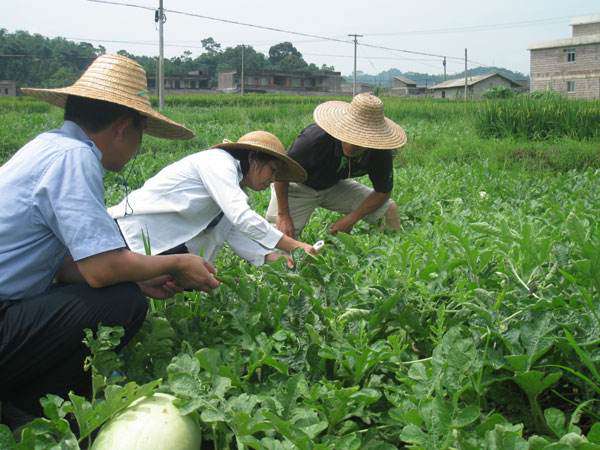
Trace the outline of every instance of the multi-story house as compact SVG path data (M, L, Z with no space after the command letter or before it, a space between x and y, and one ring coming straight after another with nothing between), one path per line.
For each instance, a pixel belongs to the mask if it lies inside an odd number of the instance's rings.
M571 21L572 31L572 37L530 45L530 61L531 91L551 90L560 92L570 97L588 99L600 99L600 15L595 15L576 18Z

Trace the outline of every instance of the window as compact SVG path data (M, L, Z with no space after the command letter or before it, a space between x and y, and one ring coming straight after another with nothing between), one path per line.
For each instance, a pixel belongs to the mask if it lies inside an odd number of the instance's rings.
M576 58L576 50L573 48L569 49L567 49L565 50L567 54L567 62L575 62Z
M567 81L567 92L571 93L575 92L575 81Z

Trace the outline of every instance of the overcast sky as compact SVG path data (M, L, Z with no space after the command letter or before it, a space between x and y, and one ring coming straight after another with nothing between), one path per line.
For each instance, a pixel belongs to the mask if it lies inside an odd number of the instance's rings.
M243 1L239 0L219 1L163 0L165 9L192 13L345 40L349 33L364 34L359 42L386 47L460 58L468 47L469 59L482 64L500 66L529 74L529 58L528 45L535 42L570 37L570 19L575 16L600 13L600 0L452 0L406 1L396 0L325 0L285 1L263 0ZM61 36L105 46L109 52L124 49L134 54L158 55L158 33L152 11L122 6L93 3L86 0L19 0L11 2L3 1L0 27L10 31L23 30L51 37ZM201 53L201 38L212 37L224 47L245 43L266 54L270 46L283 41L292 41L309 63L333 65L344 74L352 73L353 46L347 43L328 41L214 21L167 12L165 28L165 56L170 57L180 55L187 49L195 56ZM358 46L358 70L373 74L395 67L403 71L442 73L441 58L424 56ZM159 0L113 0L117 2L157 7ZM448 74L463 70L464 62L448 58ZM135 41L118 43L109 41Z

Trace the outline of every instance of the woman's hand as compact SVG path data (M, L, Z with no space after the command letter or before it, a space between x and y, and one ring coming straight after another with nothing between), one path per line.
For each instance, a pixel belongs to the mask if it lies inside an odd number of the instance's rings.
M317 255L318 251L313 247L313 245L298 241L299 246L298 244L297 248L302 248L306 253L315 256L313 255Z
M292 268L294 267L294 262L290 255L282 253L277 252L273 252L266 255L265 256L265 263L271 263L276 261L282 258L285 258L287 267L291 269Z

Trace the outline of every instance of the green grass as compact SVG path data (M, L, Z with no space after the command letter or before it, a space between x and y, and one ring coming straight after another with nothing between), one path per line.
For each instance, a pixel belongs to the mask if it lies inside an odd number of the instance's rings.
M598 139L600 135L600 101L575 101L556 96L552 97L534 98L524 95L509 99L484 102L477 115L476 125L478 130L483 136L499 138L513 136L537 140L555 137L567 137L575 139Z

